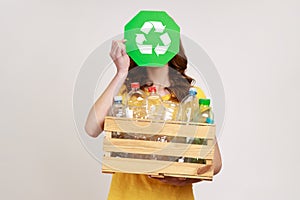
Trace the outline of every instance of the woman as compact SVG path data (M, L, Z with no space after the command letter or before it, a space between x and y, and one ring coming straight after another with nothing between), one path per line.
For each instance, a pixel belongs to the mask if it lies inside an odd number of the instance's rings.
M141 82L142 88L152 85L157 86L157 92L166 100L181 102L183 97L187 95L189 88L194 80L185 74L187 66L187 61L181 44L179 53L172 58L164 67L137 67L135 63L130 59L125 50L125 40L113 41L110 54L117 68L117 72L114 77L105 90L95 103L90 112L87 119L85 128L87 133L92 137L96 137L103 131L104 119L109 112L114 96L125 90L128 91L130 82L138 81ZM143 175L117 173L113 175L109 196L108 199L184 199L186 200L193 199L192 183L199 182L199 179L191 179L168 177L162 178L153 178ZM216 175L220 170L222 165L220 153L217 142L215 148L214 161L213 166L208 166L199 169L198 174L204 173L212 167ZM200 97L205 97L202 91L198 89ZM127 88L124 89L124 82Z

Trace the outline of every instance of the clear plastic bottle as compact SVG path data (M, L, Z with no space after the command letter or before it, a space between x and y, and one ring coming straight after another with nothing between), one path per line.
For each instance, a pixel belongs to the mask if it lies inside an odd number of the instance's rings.
M165 109L164 112L163 120L176 120L178 111L179 103L171 101L163 101L164 109Z
M153 120L162 120L164 116L164 108L162 99L160 95L158 94L155 86L152 86L148 88L149 96L148 95L147 100L148 106L147 104L148 119ZM149 140L153 141L162 142L167 142L166 138L168 137L164 136L160 136L154 135L150 137ZM163 160L164 158L164 156L156 155L153 154L151 158L151 159L158 160Z
M204 123L213 124L214 122L214 114L211 107L210 106L210 99L199 99L200 113L201 114L200 117L200 122Z
M111 109L111 115L115 117L126 117L125 107L122 103L122 96L115 96L113 100L113 103ZM112 157L127 157L127 153L125 152L112 152L107 154L108 155L110 155ZM112 132L112 138L124 138L124 133L120 132Z
M147 102L146 95L141 89L140 91L140 86L139 82L135 82L131 83L131 90L128 94L127 97L126 116L128 118L138 118L143 119L147 118Z
M115 96L114 99L111 109L111 115L115 117L126 117L125 107L122 103L122 96ZM115 138L122 138L124 137L124 133L116 132L112 132L112 137Z
M193 87L189 89L189 93L181 102L179 108L178 116L177 120L185 122L199 122L200 120L200 116L199 101L197 97L196 98L197 92L196 88L193 88ZM190 159L188 158L182 157L177 161L180 162L190 162ZM186 137L185 142L188 143L192 143L194 138Z
M200 120L200 116L199 101L197 97L196 96L197 92L196 88L193 88L193 87L189 89L189 94L181 101L179 109L178 116L177 120L185 122L199 122Z
M163 103L161 96L157 93L156 88L155 86L148 87L149 95L147 98L147 103L148 103L147 107L148 119L155 120L159 120L163 119L164 112L164 108Z
M206 123L213 124L214 122L214 116L212 110L212 109L210 106L210 99L199 99L200 115L200 122L202 123ZM186 157L185 162L194 163L203 163L203 159L197 158L187 158ZM196 144L200 145L204 143L204 141L200 138L194 138L188 143Z
M111 110L112 116L117 117L124 117L126 116L125 107L122 103L122 96L115 96L114 99L113 106L112 104Z

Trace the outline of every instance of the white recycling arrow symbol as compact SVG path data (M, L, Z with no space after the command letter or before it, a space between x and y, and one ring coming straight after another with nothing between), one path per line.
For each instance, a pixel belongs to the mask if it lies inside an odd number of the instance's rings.
M162 22L158 21L148 21L144 23L140 30L140 31L144 33L140 34L136 34L136 43L141 54L152 54L152 45L148 45L142 44L146 41L147 41L144 34L148 35L147 34L154 28L154 31L158 33L163 33L165 29L166 26L163 25ZM158 56L166 53L171 43L171 40L168 33L167 32L161 35L160 36L160 40L161 40L163 44L161 47L158 43L157 45L154 49L154 51L156 54Z

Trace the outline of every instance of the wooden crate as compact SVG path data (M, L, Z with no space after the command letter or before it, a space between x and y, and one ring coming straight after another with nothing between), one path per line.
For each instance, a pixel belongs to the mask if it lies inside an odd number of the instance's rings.
M201 175L197 175L197 170L202 167L213 164L215 137L215 126L201 123L186 123L175 121L156 121L132 119L124 118L106 117L104 126L105 134L103 149L105 153L103 158L102 169L102 173L113 173L117 172L139 174L145 174L159 177L170 176L174 177L197 178L204 180L212 180L213 176L213 168ZM142 136L149 138L164 136L171 138L175 137L177 141L167 142L141 140ZM178 138L187 138L198 138L203 144L196 144L178 143ZM117 133L131 135L139 135L140 138L117 138L111 137ZM195 159L199 160L203 163L194 163L178 162L176 158L181 158L179 157L195 161ZM121 156L115 156L121 152L126 152Z

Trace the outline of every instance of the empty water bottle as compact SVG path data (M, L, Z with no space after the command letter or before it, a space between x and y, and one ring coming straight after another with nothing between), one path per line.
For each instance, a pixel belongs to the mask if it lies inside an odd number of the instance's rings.
M196 96L197 92L196 88L190 88L189 90L189 94L182 100L179 108L178 117L177 119L180 121L187 122L199 122L200 118L199 100L198 99Z
M122 96L115 96L114 99L113 106L112 104L111 110L112 116L119 117L125 117L126 115L125 111L125 107L122 103Z

